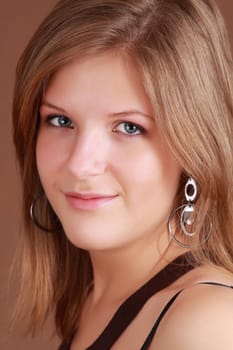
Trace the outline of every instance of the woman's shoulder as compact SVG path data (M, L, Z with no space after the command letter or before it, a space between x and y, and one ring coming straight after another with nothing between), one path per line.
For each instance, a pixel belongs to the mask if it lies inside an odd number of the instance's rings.
M151 349L155 348L164 349L172 348L173 350L180 349L178 350L187 349L191 350L202 349L219 349L219 344L224 350L233 349L233 335L232 331L233 323L233 275L223 269L212 266L203 266L203 267L195 269L182 278L178 283L180 292L159 326L158 335L154 338Z

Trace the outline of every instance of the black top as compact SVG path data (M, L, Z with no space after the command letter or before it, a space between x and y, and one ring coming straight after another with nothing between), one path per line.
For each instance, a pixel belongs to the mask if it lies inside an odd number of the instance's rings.
M187 263L185 255L182 255L169 264L163 269L142 286L125 301L119 307L106 327L100 335L94 342L94 343L84 350L109 350L137 315L147 301L156 293L170 285L177 279L193 268ZM142 346L140 350L147 350L151 343L158 327L162 319L170 307L182 291L181 289L167 303L156 320L152 328ZM70 350L71 342L68 343L64 342L60 346L58 350ZM210 282L204 282L204 284L212 284L226 286L221 284Z
M106 350L111 349L112 346L117 340L137 315L148 300L155 294L171 284L181 276L193 268L186 262L186 255L182 255L170 263L143 285L134 293L121 304L106 327L97 339L85 350ZM70 343L63 343L58 350L70 350Z

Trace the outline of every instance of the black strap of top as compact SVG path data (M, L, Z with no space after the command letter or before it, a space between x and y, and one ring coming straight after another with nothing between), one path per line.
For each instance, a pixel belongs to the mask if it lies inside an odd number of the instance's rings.
M145 341L143 345L140 350L147 350L149 347L158 328L158 327L162 320L165 315L171 306L175 301L180 294L184 289L180 290L170 299L161 312L150 332ZM197 284L213 285L230 288L233 289L233 286L223 284L215 282L201 282Z
M117 340L140 311L149 298L172 283L181 276L188 271L192 269L192 266L187 263L186 253L177 258L172 262L165 267L158 273L142 286L124 302L121 305L113 316L113 317L100 335L93 344L85 350L101 350L99 349L109 350L116 341ZM69 350L69 345L62 344L59 350Z
M57 350L70 350L71 344L70 344L63 342L59 347L59 349Z
M98 350L102 349L107 350L111 348L112 346L125 330L132 321L137 315L149 298L161 290L165 288L186 272L193 268L187 263L185 255L182 255L169 264L157 274L153 277L141 287L132 295L120 306L107 326L101 334L92 345L85 350Z
M163 318L169 309L184 289L181 289L170 299L161 312L159 316L153 326L143 345L140 350L147 350L149 347L158 328ZM202 283L197 283L200 284L213 285L225 287L233 289L233 286L231 286L215 282L200 282ZM64 343L60 346L59 350L70 350L70 344L66 344ZM106 347L105 344L101 349L107 350L110 347ZM88 350L90 348L89 346Z

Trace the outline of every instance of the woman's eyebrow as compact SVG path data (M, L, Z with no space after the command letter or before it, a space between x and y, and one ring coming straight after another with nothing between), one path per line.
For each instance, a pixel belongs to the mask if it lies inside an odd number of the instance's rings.
M133 114L137 114L147 118L153 119L154 121L154 117L153 116L136 109L131 109L133 110L128 110L112 113L110 115L111 117L122 116L126 116L126 117Z
M41 107L45 106L51 108L55 109L64 113L67 113L67 111L60 107L46 100L42 100Z

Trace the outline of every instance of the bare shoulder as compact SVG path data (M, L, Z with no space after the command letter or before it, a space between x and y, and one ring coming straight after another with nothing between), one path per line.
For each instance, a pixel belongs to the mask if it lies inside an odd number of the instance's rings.
M208 270L201 273L201 281L210 281L219 283L224 285L206 284L198 284L201 282L194 278L192 283L187 286L185 286L163 319L154 338L151 349L155 349L166 350L170 349L177 350L192 350L207 349L216 350L221 348L225 350L233 350L233 287L233 279L232 275L223 271L213 269L208 272Z

